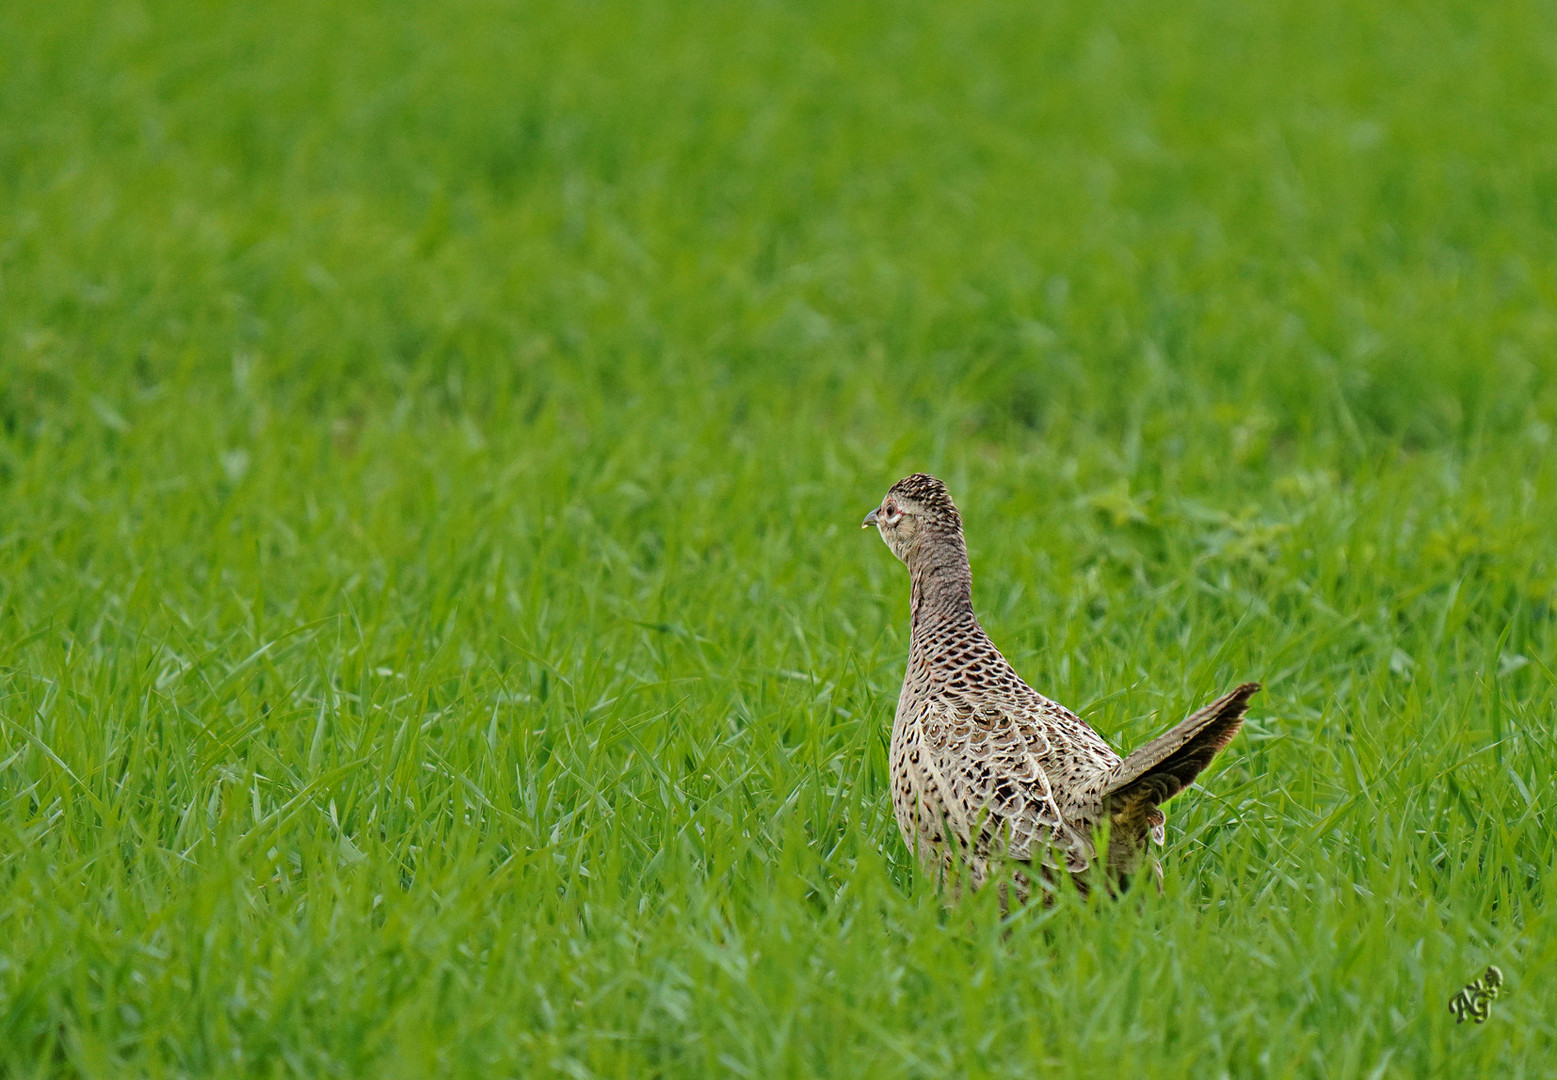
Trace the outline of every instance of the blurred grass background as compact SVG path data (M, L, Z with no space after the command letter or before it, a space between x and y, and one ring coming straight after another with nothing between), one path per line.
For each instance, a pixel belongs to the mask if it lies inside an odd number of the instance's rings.
M1553 698L1557 588L1557 310L1557 15L1548 4L762 3L59 3L9 7L0 44L0 1073L9 1076L1289 1076L1550 1075L1557 1052ZM1235 680L1264 680L1250 723L1214 773L1171 808L1164 898L1090 907L1067 900L1002 926L986 897L950 918L908 864L883 789L886 737L906 649L906 575L857 523L895 478L917 468L945 476L965 513L984 623L1026 678L1128 748ZM1455 1027L1446 1000L1491 961L1509 981L1485 1028Z

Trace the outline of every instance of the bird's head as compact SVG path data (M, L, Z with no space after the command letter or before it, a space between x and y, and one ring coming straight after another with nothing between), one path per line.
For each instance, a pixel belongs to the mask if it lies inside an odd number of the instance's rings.
M893 554L906 564L927 538L938 537L949 539L961 538L961 523L960 516L943 483L935 477L920 472L904 478L891 486L879 507L867 514L862 524L865 529L874 525Z

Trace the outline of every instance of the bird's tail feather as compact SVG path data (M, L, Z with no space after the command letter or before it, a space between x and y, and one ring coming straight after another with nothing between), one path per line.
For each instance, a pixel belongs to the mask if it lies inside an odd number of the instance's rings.
M1261 689L1260 684L1250 682L1242 685L1193 714L1162 735L1136 749L1114 768L1104 791L1105 803L1112 807L1131 805L1158 806L1192 784L1198 775L1233 738L1241 727L1249 698Z

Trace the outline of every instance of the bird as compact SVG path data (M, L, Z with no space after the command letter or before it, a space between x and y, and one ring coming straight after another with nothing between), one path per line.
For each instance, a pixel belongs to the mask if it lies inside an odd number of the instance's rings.
M1084 895L1100 880L1110 894L1123 893L1146 861L1160 892L1162 868L1147 853L1147 841L1165 844L1164 803L1185 789L1235 737L1259 682L1245 682L1122 758L1089 723L1025 683L983 630L972 604L972 577L960 515L943 481L923 472L898 480L865 519L909 570L911 631L908 661L891 731L889 769L894 816L910 851L951 903L962 895L963 879L976 892L1006 863L1012 873L1001 881L1000 908L1009 911L1011 887L1019 904L1028 902L1036 880L1048 903L1066 874Z

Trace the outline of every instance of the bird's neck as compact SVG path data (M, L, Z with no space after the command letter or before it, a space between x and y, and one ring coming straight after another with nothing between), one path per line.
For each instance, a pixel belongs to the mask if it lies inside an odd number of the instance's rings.
M961 535L928 536L916 548L908 561L911 579L911 612L913 637L924 637L939 628L955 625L973 619L971 595L971 569Z

